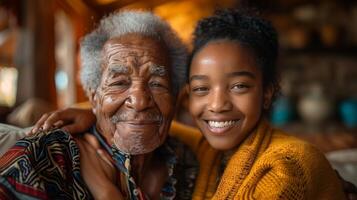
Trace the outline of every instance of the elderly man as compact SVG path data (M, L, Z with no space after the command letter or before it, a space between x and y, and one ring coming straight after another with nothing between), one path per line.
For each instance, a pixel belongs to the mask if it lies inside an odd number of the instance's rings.
M100 199L104 198L117 199L171 199L175 196L174 179L171 175L175 162L174 154L166 138L173 115L176 96L186 77L186 59L187 55L185 47L168 25L157 17L147 12L126 11L110 15L101 21L98 28L84 38L81 44L81 58L82 63L81 78L82 84L88 96L97 119L96 124L89 132L75 139L62 130L42 131L18 141L0 160L0 199ZM101 146L106 151L96 151L96 146ZM102 161L98 154L102 155L108 163Z

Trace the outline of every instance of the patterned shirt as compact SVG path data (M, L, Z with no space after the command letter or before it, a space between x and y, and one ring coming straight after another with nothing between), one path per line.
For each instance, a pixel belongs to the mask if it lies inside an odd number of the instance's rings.
M78 146L71 135L60 129L44 132L39 132L31 136L26 137L20 140L0 158L0 199L93 199L93 198L82 177L80 171L80 155ZM174 168L176 161L176 153L185 152L184 146L176 141L170 139L162 146L153 152L165 159L171 176L170 176L161 191L161 199L190 199L192 192L191 188L186 191L183 186L187 188L194 183L187 185L187 181L195 179L193 177L186 179L189 175L185 173L184 163L181 156L178 161L180 167L176 170ZM111 147L114 160L119 161L124 157L116 148ZM134 183L129 190L135 194L137 187ZM130 173L128 173L128 178L131 178ZM131 196L131 199L138 199ZM178 188L175 188L175 183Z

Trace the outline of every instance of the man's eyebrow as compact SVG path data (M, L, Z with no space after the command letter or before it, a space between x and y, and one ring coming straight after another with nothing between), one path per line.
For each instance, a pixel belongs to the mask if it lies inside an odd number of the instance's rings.
M193 81L194 80L206 80L209 78L207 76L203 75L194 75L190 77L189 82Z
M129 72L129 68L127 66L120 64L117 64L109 66L109 74L118 74L116 73L123 74L128 74Z
M163 66L158 65L154 64L150 66L149 69L151 75L160 76L165 76L167 73L167 71L165 67Z
M229 77L241 76L245 76L249 77L253 79L256 79L256 77L252 72L246 71L236 71L238 72L233 72L228 74Z

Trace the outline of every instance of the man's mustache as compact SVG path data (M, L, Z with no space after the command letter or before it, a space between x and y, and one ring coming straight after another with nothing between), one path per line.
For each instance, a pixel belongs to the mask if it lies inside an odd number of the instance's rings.
M157 122L161 122L163 118L161 113L160 112L156 110L152 110L152 111L139 112L131 111L120 111L111 117L111 122L115 124L122 121L136 121Z

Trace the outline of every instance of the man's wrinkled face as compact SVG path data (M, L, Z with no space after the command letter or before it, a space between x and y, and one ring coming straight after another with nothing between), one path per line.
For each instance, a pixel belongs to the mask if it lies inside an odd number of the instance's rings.
M147 153L152 151L162 144L166 138L174 110L174 98L172 95L171 90L169 58L166 47L161 43L153 38L130 34L117 38L112 39L107 41L103 48L102 78L101 82L92 99L93 105L97 118L97 126L99 130L105 137L109 144L115 144L118 149L126 153L134 155Z

